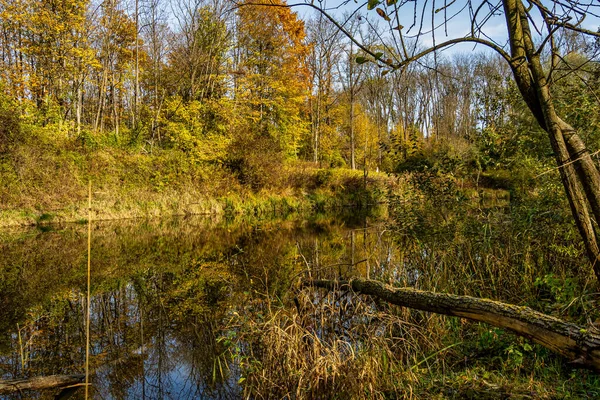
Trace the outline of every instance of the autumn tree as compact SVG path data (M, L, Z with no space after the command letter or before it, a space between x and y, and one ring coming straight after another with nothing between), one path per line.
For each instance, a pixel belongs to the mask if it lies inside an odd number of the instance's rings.
M161 0L146 0L142 3L140 19L142 26L140 34L144 43L144 51L147 56L141 81L143 101L149 111L149 125L146 129L150 144L161 143L161 130L159 119L167 93L164 81L165 62L169 51L169 45L168 40L171 35L171 30L167 22L168 18L165 1Z
M77 94L81 87L83 71L94 62L93 53L90 48L86 30L88 1L63 1L43 0L45 1L3 1L0 5L0 18L2 26L2 79L9 87L11 94L21 100L32 101L42 117L42 123L65 120L74 110L76 104L80 105Z
M233 114L233 101L229 96L227 69L229 65L229 52L231 45L231 33L224 15L219 5L207 5L200 2L193 3L181 2L177 13L178 27L173 36L164 75L167 96L161 117L161 124L170 145L184 151L188 156L197 161L214 161L223 159L233 130L237 122Z
M349 156L351 169L356 169L356 152L357 142L356 144L355 108L359 93L363 85L365 77L365 71L363 59L359 58L362 53L354 41L350 40L344 47L344 51L345 55L343 61L338 66L341 76L340 81L346 96L349 107L347 128L348 132L350 152ZM360 15L348 15L343 18L348 21L347 30L352 36L357 36L361 34L361 19Z
M219 8L206 5L196 2L189 4L183 1L179 6L177 17L179 28L169 55L169 66L171 79L176 82L178 94L186 101L219 97L225 93L224 79L230 36L224 16Z
M312 160L317 164L324 160L330 163L335 158L332 153L334 149L329 143L335 140L336 131L339 124L339 107L340 99L336 90L335 86L339 78L336 67L341 56L340 33L332 23L319 14L316 18L309 20L307 28L308 34L308 43L310 47L310 54L308 58L308 65L310 73L311 95L309 99L309 109L312 135L310 147L312 152Z
M378 68L371 64L367 70L365 83L361 98L361 103L375 126L376 132L375 148L376 146L376 171L382 169L383 148L389 148L390 130L392 122L392 116L394 104L394 91L392 79L387 75L382 76Z
M125 12L117 1L104 2L101 9L100 24L97 39L97 57L101 65L101 70L98 77L97 92L96 115L94 121L94 130L103 131L108 120L116 138L119 136L120 124L123 113L124 101L129 97L126 93L125 80L133 69L134 65L137 33L135 23Z
M474 69L472 64L471 57L464 55L458 55L439 64L432 72L431 79L434 83L436 97L434 101L436 105L434 122L436 137L445 138L464 138L469 136L475 128L474 97L475 83L472 78Z
M308 94L308 81L309 77L306 63L308 48L305 42L305 35L304 23L289 8L264 6L241 6L238 11L237 34L237 45L240 49L238 72L241 76L236 89L236 100L246 108L250 120L256 127L257 135L269 136L275 140L277 146L287 155L296 155L301 141L307 133L307 126L305 122L305 106Z

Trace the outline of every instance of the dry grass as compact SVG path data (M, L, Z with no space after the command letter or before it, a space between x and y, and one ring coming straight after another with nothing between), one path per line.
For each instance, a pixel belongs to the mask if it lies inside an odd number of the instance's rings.
M260 399L493 399L550 399L595 392L599 380L592 374L576 377L563 368L560 359L547 354L540 348L533 349L523 340L500 330L495 330L486 325L377 303L364 296L338 292L315 292L310 288L297 293L295 305L269 304L268 300L256 301L246 306L246 311L236 315L229 328L237 332L237 358L240 367L245 398Z
M430 352L434 344L427 333L401 316L379 310L376 304L349 294L313 292L307 289L298 292L293 305L285 307L266 304L261 312L257 312L258 303L249 305L247 314L239 317L240 344L245 397L250 398L291 398L298 399L329 398L351 399L415 398L414 393L418 378L416 374L423 360L418 355ZM262 319L256 315L266 315Z
M246 398L358 398L504 399L509 398L585 398L597 394L600 381L594 376L572 371L562 359L507 332L464 320L394 307L347 293L314 291L306 288L283 300L263 295L249 305L236 321L245 394ZM415 286L423 289L493 298L517 304L525 304L581 322L597 319L598 311L592 276L573 237L572 227L566 223L558 211L547 211L545 203L518 204L511 211L490 209L456 200L454 191L449 191L444 203L432 202L416 189L397 199L390 212L396 217L395 242L402 254L400 263L371 265L371 277L402 286ZM337 273L324 274L323 279L337 279Z

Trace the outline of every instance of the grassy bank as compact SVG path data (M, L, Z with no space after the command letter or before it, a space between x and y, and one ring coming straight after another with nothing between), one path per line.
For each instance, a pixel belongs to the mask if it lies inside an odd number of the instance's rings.
M55 134L45 136L43 130L37 129L34 135L0 158L0 226L12 226L84 221L87 217L87 181L92 180L93 202L93 218L99 220L197 214L216 215L220 214L277 215L293 212L323 211L348 206L359 206L383 201L390 178L383 174L370 173L365 179L363 172L344 169L320 169L311 164L292 161L272 161L270 171L254 171L263 175L262 184L246 184L237 171L220 162L203 162L195 160L182 151L173 149L152 149L111 146L88 146L67 137L57 140Z

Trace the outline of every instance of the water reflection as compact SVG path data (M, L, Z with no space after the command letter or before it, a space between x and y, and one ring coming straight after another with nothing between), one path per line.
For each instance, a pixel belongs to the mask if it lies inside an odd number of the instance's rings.
M456 340L473 334L473 328L417 311L398 308L342 291L303 290L298 283L303 279L348 279L355 276L368 277L401 286L491 298L550 311L560 299L562 312L583 320L600 318L597 295L585 292L587 267L581 249L574 244L569 226L557 219L513 219L506 209L476 209L468 212L439 214L402 206L387 223L360 218L349 220L322 217L309 220L276 220L256 222L222 222L196 218L94 224L92 247L92 358L94 398L103 399L172 399L201 398L224 399L265 394L284 397L304 386L308 399L339 392L338 383L359 391L367 384L411 370L429 354L437 354L451 333ZM35 229L0 233L0 379L83 372L85 344L84 304L87 239L85 226L70 225L43 232ZM569 279L581 299L577 301L542 284L549 273ZM53 393L28 394L24 397L52 398ZM370 359L387 368L376 372ZM286 356L289 369L281 368ZM388 387L397 388L396 381L391 380ZM501 347L497 357L506 357ZM371 375L372 381L357 379Z
M200 218L94 224L93 230L92 265L91 345L94 398L116 398L147 399L240 398L241 392L238 358L244 343L231 344L237 328L230 322L239 310L266 313L266 302L281 300L302 277L325 278L346 278L356 275L379 276L393 270L401 263L396 246L382 227L363 219L358 223L325 219L306 221L267 221L256 224L222 223ZM43 232L35 229L0 233L0 333L0 378L7 379L45 375L81 373L84 369L85 348L84 299L86 276L86 226L70 225ZM50 398L55 393L32 393L26 397Z

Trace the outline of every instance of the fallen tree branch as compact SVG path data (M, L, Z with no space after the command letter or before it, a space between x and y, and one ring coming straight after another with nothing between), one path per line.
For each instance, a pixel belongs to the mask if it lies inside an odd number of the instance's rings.
M341 282L326 280L317 280L307 283L313 286L332 290L345 286L350 287L355 292L373 296L395 305L446 315L460 317L476 321L484 322L494 326L512 331L518 335L523 336L569 359L570 363L576 366L593 370L600 372L600 335L592 333L582 327L536 311L528 307L512 305L492 300L473 297L423 291L411 288L396 288L378 281L357 278L347 282Z
M61 388L74 385L79 384L85 379L85 375L81 374L76 375L60 375L42 376L25 379L20 379L0 381L0 394L5 394L17 392L24 390L39 390Z
M60 388L66 388L78 385L85 386L85 374L77 374L73 375L62 375L40 376L23 379L0 380L0 394L19 392L23 390L40 390ZM107 367L116 365L125 361L132 355L137 356L145 351L145 345L131 352L130 355L111 361L91 370L90 374L95 374Z

